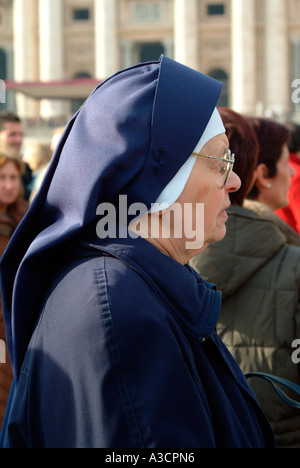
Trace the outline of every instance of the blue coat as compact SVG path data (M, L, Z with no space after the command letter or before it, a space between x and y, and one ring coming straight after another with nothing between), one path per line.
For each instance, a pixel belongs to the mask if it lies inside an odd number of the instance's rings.
M136 448L255 447L272 447L274 443L272 431L242 373L214 330L220 310L221 295L188 266L183 266L163 254L144 239L118 240L100 245L83 242L73 246L69 256L65 256L61 269L51 284L25 357L11 410L5 445L9 447L90 447Z
M121 224L124 218L119 196L124 195L129 206L139 202L148 210L189 157L204 131L217 103L222 88L221 83L163 56L160 60L134 66L117 73L99 85L68 124L53 157L40 190L2 257L0 268L1 288L8 349L13 369L15 386L12 391L2 435L6 447L92 446L117 447L272 446L270 429L240 371L216 335L214 329L220 307L220 294L193 272L158 251L145 240L131 238L101 239L96 236L98 222L98 206L108 203L117 210L116 224Z

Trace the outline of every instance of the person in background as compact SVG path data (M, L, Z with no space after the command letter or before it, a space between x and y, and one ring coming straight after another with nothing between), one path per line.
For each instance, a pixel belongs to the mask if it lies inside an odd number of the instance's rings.
M287 128L270 119L258 118L253 117L247 119L253 127L257 135L260 147L258 164L256 170L256 178L255 183L248 196L249 199L256 200L269 208L273 211L288 206L288 193L294 172L290 164L288 144L289 138L289 132Z
M29 201L31 204L38 190L41 185L47 170L53 154L65 128L66 127L62 126L54 129L51 140L50 145L43 143L36 142L31 144L26 147L24 153L23 157L23 161L29 166L33 173L32 181L29 188L30 194Z
M287 207L281 208L275 212L277 215L286 222L300 235L300 125L294 124L287 124L287 128L291 131L291 136L288 144L290 153L290 163L295 173L291 180L291 184L288 195L289 203Z
M65 126L62 126L55 128L52 135L50 146L53 153L54 153L55 150L63 133L65 129Z
M23 189L21 181L21 177L23 172L23 165L20 159L0 154L0 256L2 256L14 231L27 211L28 207L28 203L23 198ZM6 406L10 389L12 382L12 373L11 366L6 352L6 363L0 364L0 429L2 426ZM6 343L6 339L2 311L1 296L0 298L0 339Z
M2 153L16 158L21 160L21 151L24 138L24 132L21 120L15 113L7 111L0 111L0 153ZM32 173L30 168L27 163L25 165L22 177L22 181L24 189L24 198L29 201L30 193L30 187L32 180Z
M31 204L37 192L41 185L44 178L53 154L58 144L65 127L61 126L54 129L51 140L50 145L41 143L37 143L33 144L26 148L23 157L23 161L27 162L33 171L34 174L32 183L30 187L30 196L29 201ZM29 162L32 161L32 164Z
M217 244L212 244L202 253L190 261L191 265L208 281L215 283L222 292L222 309L217 325L218 334L229 349L244 373L255 371L274 374L300 384L299 366L292 361L292 342L300 337L300 238L290 227L276 216L273 210L286 204L289 182L293 172L289 165L287 143L290 134L284 126L267 119L247 119L231 110L223 107L220 111L229 139L230 146L236 155L236 170L242 181L241 190L230 194L232 205L228 212L227 233L224 239ZM300 411L288 407L277 395L269 384L253 377L250 382L259 401L273 428L277 447L300 447ZM245 200L246 196L251 196L252 200Z
M29 200L30 204L31 203L37 192L41 184L44 177L50 161L52 156L52 150L49 144L39 142L35 142L30 144L26 146L23 156L23 162L28 164L32 172L33 176L31 185L30 190L31 194Z
M224 127L216 107L222 84L162 55L160 60L136 65L119 72L100 84L69 123L53 157L42 185L29 212L5 254L0 266L6 325L11 332L9 349L12 356L15 382L1 439L3 447L86 447L117 448L274 447L274 437L269 424L244 376L214 330L221 305L221 294L187 265L187 261L212 242L217 242L225 236L230 193L240 189L240 180L233 170L234 158L229 149ZM171 213L175 204L181 215L176 223ZM117 216L108 219L109 231L106 227L106 209ZM205 224L198 210L198 205L204 208ZM152 221L158 224L158 229L148 229ZM176 227L186 228L177 237ZM169 234L161 230L168 224Z
M15 114L11 112L7 111L0 111L0 149L7 148L10 150L10 156L20 157L24 136L24 133L21 121L19 117Z

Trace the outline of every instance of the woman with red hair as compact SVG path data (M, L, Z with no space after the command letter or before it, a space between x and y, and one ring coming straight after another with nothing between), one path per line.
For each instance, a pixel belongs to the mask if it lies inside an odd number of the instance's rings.
M276 375L300 384L299 364L293 362L292 357L294 340L300 337L300 238L289 226L276 216L274 210L286 204L289 185L293 171L290 166L287 145L289 133L285 127L271 120L258 118L245 118L229 109L219 109L226 130L230 145L236 156L235 170L243 183L240 190L230 195L232 205L228 213L227 234L221 242L211 245L203 252L191 261L192 266L207 280L215 284L222 292L222 308L217 327L217 331L239 364L243 372L261 372ZM269 384L253 377L250 382L263 409L272 425L278 447L300 448L300 411L288 407L277 395Z
M248 118L249 123L252 125L256 133L260 147L255 184L247 198L260 202L268 207L273 211L288 205L288 193L291 181L291 177L294 175L294 171L289 162L289 151L288 147L289 133L288 129L284 126L272 120L263 118Z

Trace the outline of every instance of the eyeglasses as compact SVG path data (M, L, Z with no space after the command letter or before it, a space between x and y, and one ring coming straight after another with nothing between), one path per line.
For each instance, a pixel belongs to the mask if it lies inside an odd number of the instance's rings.
M222 186L223 188L226 184L228 180L233 169L234 164L235 160L235 155L231 153L231 149L228 149L223 158L221 157L212 156L206 155L199 153L194 152L191 154L198 157L202 157L219 161L222 163L219 167L220 171L220 174L222 178Z

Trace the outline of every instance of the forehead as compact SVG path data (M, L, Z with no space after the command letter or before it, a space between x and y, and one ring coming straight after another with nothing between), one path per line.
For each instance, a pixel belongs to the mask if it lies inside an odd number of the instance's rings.
M209 141L209 142L222 144L223 143L227 148L229 145L229 141L225 133L223 133L218 135L217 135L210 140Z
M20 122L5 122L3 126L3 131L10 132L22 132L22 126Z
M8 161L4 163L2 167L0 167L0 173L15 173L15 172L19 173L19 170L16 164L12 161Z
M203 147L201 151L202 153L207 154L218 152L225 153L227 150L229 146L229 142L227 137L224 132L210 139Z

